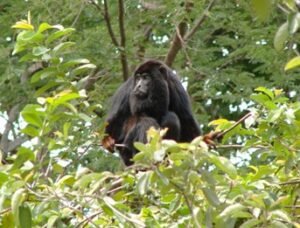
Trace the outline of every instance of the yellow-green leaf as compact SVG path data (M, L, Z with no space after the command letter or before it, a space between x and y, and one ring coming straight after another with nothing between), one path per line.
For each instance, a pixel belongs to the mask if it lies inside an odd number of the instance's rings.
M34 26L30 24L25 20L21 20L23 21L18 21L14 26L13 24L12 28L21 29L30 30L34 30Z
M300 56L298 56L292 59L286 64L284 69L285 71L293 69L300 66Z

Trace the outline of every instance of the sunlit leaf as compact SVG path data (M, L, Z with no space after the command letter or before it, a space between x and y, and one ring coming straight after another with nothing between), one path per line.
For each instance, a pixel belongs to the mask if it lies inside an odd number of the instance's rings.
M255 91L260 92L261 92L267 95L272 99L274 99L274 93L270 90L264 87L259 87L255 89Z
M19 29L30 30L34 30L34 26L30 24L30 23L25 20L20 21L16 22L16 24L11 27L14 28Z
M38 32L41 33L49 29L53 28L53 26L48 24L49 23L44 23L40 24L40 25L38 29Z
M285 71L290 70L296 68L300 66L300 56L296 56L298 57L295 57L292 59L286 64L284 69Z

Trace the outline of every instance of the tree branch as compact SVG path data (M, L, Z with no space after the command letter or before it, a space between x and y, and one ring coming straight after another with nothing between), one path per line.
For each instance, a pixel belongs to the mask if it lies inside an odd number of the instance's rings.
M102 10L95 0L91 0L91 2L98 10L103 15L108 31L113 44L117 47L119 47L119 44L114 33L111 25L109 12L108 9L107 0L105 0L103 1L104 5L104 10Z
M184 36L184 41L186 41L190 39L201 26L205 20L208 16L209 12L212 8L214 5L216 1L217 0L211 0L208 5L204 12L203 12L202 16L197 19L194 25L190 31Z
M120 38L120 42L118 42L117 38L112 28L110 17L109 13L107 0L103 0L104 9L102 10L95 0L91 0L91 3L100 11L104 18L111 40L115 47L117 47L120 53L120 59L122 67L124 81L127 80L129 74L129 70L127 58L125 50L126 44L126 39L124 21L124 4L123 0L119 0L119 24Z
M178 37L178 32L176 32L176 34L172 42L172 44L167 54L164 62L169 66L171 67L178 53L182 46L182 44L187 42L195 33L201 26L205 20L208 16L209 12L215 4L216 0L211 0L201 16L197 19L193 27L188 32L183 30L183 28L185 23L187 28L187 23L183 20L178 26L178 30L180 35L181 35L183 43L180 41L180 37Z
M9 149L10 145L9 134L13 127L13 122L18 118L19 110L19 105L14 105L8 112L8 118L3 134L1 138L0 145L0 149L3 153L3 159L5 159L7 155L7 154L10 150Z
M119 20L120 38L120 55L123 73L123 77L124 81L127 80L129 74L127 58L125 49L126 47L126 39L124 21L124 4L123 0L119 0Z
M182 38L185 34L187 30L187 24L184 20L182 23L181 21L176 29L176 33L173 40L170 48L166 56L164 61L167 66L171 67L174 61L177 54L181 48L183 44L181 41L181 36Z

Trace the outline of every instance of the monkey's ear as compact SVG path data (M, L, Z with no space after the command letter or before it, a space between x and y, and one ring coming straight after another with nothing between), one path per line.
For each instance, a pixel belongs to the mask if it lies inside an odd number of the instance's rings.
M169 69L166 69L168 68L164 65L160 65L158 69L159 69L160 72L163 76L165 80L167 80L169 76Z

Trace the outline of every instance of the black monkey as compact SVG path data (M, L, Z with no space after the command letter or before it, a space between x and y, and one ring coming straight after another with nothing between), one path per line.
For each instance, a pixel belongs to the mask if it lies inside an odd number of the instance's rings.
M170 68L160 61L153 60L149 60L140 65L135 71L133 77L130 77L116 92L112 99L112 106L107 119L108 124L105 130L106 136L102 143L104 147L111 148L115 143L122 144L126 146L119 152L126 166L132 164L131 159L137 152L133 145L135 141L146 143L146 132L150 127L161 128L168 128L165 138L169 139L173 139L180 142L188 142L200 135L200 130L197 122L193 116L190 101L187 93L184 89L180 81Z

